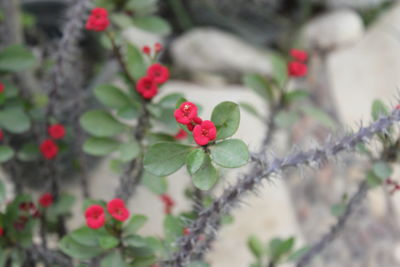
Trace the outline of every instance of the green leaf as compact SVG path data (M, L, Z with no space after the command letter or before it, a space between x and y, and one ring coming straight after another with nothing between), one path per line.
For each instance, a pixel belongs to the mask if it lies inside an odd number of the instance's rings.
M294 91L285 92L283 96L283 99L285 103L289 104L296 101L308 98L309 97L309 93L307 91L301 90L292 90Z
M262 242L255 236L253 235L249 237L247 241L247 245L250 250L254 256L258 259L262 259L261 258L264 253L264 246Z
M129 0L126 5L125 7L128 9L132 9L136 12L140 14L147 13L152 13L156 7L157 1L158 0Z
M243 84L251 89L265 100L269 102L273 100L273 92L271 87L263 76L259 74L248 74L243 77Z
M164 235L167 241L168 240L174 242L178 237L182 236L183 230L183 225L181 220L177 217L175 217L171 215L167 215L164 220Z
M1 147L0 145L0 163L3 163L9 160L14 156L14 152L12 148L11 147L2 145Z
M280 111L280 113L279 111L273 119L278 126L278 127L283 128L288 128L290 127L298 121L299 117L297 114L297 113L290 111Z
M377 176L375 174L373 171L369 171L367 174L367 183L370 188L374 188L381 185L383 182L383 180Z
M375 121L376 120L379 119L380 116L384 116L389 114L389 112L387 106L380 100L374 100L374 101L372 105L371 115Z
M270 256L273 262L277 263L284 255L290 253L293 248L295 241L294 236L290 238L285 240L278 239L274 239L270 242L269 246L270 250Z
M190 262L187 267L209 267L210 265L202 261L192 261L194 262Z
M241 140L237 139L228 139L230 140L225 140L215 145L210 147L211 155L214 162L223 167L228 168L236 168L244 165L248 162L249 158L249 153L247 145Z
M88 154L95 156L100 156L107 155L116 150L119 148L120 144L119 142L110 138L100 137L90 137L84 142L83 147L83 151L87 153Z
M257 110L254 106L249 103L243 102L239 102L239 106L249 113L260 119L263 119L263 117Z
M142 29L158 34L163 35L167 35L171 33L171 27L167 21L160 17L154 16L148 16L144 17L137 17L133 19L133 21L134 25Z
M149 190L154 193L158 195L164 194L167 190L168 185L166 177L162 177L156 176L152 174L147 171L145 171L143 175L141 180L143 185Z
M157 176L166 176L172 174L184 165L186 158L188 154L193 148L190 146L180 144L172 143L159 143L151 146L148 150L144 158L144 168L149 172Z
M175 110L176 108L176 104L178 101L179 100L183 98L183 94L179 93L172 93L163 97L158 103L159 106L166 109L170 108Z
M187 168L189 173L192 174L193 174L199 170L205 160L206 156L205 151L204 153L203 149L199 148L192 151L190 153L187 157L186 162Z
M97 247L100 245L99 242L99 238L103 236L108 234L105 230L101 229L98 230L92 229L86 226L84 226L80 228L75 230L68 235L69 237L77 243L83 246L93 247Z
M66 236L60 241L59 246L60 250L67 255L73 258L78 259L84 260L86 259L90 259L102 253L103 249L102 249L98 247L92 247L84 246L80 244L75 241L69 236Z
M133 77L136 79L140 79L140 78L145 76L147 68L143 58L143 56L141 52L135 45L131 44L127 44L126 56L127 58L127 64L129 72L132 73Z
M332 205L331 210L331 214L336 217L339 217L340 216L345 212L346 208L346 203L342 202Z
M36 64L36 59L31 51L30 51L25 47L21 45L14 45L6 48L0 51L0 71L18 72L19 71L25 70L32 67Z
M214 166L212 165L210 157L206 154L205 155L205 156L200 167L197 171L192 174L192 179L193 183L198 189L203 190L210 190L216 183L218 179L218 177L217 172Z
M94 93L97 99L106 106L112 108L120 109L125 108L131 105L132 105L128 95L127 95L120 89L112 85L99 85L101 86L97 86L94 90Z
M105 111L101 110L92 110L84 113L80 119L80 123L83 129L87 132L97 137L111 137L124 131L127 127L127 126L116 120L112 115Z
M120 28L123 29L130 27L133 25L133 22L130 16L125 14L119 13L115 14L114 12L110 17L112 22Z
M0 180L0 203L3 203L6 199L6 189L4 184L3 181Z
M25 112L21 109L17 107L10 107L6 109L1 111L0 112L0 127L12 133L23 133L30 129L31 125L31 123L28 117Z
M148 219L146 216L142 215L134 215L128 222L125 226L123 232L123 233L125 236L133 234L136 234L139 229L143 227L148 220Z
M124 267L129 266L125 263L120 251L116 250L114 250L101 260L100 265L100 267Z
M128 246L133 247L143 247L143 248L147 247L147 243L145 239L142 237L138 235L130 235L123 238L123 243Z
M319 122L326 127L334 129L336 127L336 123L329 114L318 108L311 106L302 106L301 108L304 113L309 116L313 118Z
M393 171L390 165L382 161L379 161L373 164L373 171L375 175L381 179L387 179L391 174L392 176Z
M38 148L37 144L33 143L27 143L22 146L22 147L17 153L17 158L22 161L32 161L38 158L40 154L39 148Z
M132 160L138 156L140 152L140 147L137 141L132 140L131 142L121 144L119 148L119 159L124 162L128 162Z
M63 193L59 195L59 197L55 203L48 208L47 214L53 216L54 220L60 215L65 215L70 213L75 202L75 198L73 195L65 194L67 193Z
M272 61L274 79L278 85L282 88L285 84L288 78L287 75L287 63L284 57L281 55L277 53L271 53L270 55L271 63Z
M103 236L99 238L99 243L101 248L106 249L108 249L106 250L114 248L119 245L119 240L115 237L110 235L108 236Z
M301 248L300 248L291 253L288 257L288 261L296 261L300 259L310 248L311 247L303 247Z
M238 104L231 102L227 101L219 104L214 108L212 113L211 120L215 125L217 129L217 139L223 139L232 136L237 130L239 126L240 120L240 110Z

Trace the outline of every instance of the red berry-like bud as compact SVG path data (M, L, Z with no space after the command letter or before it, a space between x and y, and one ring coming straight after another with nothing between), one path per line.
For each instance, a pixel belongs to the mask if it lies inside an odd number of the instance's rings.
M40 150L43 156L47 159L53 159L58 153L58 146L50 139L46 139L48 140L43 141L40 146Z
M124 201L121 199L117 198L112 200L107 204L107 209L111 216L117 220L120 221L124 221L128 219L130 215L129 211L126 207Z
M64 126L60 124L56 124L49 126L48 131L48 132L51 138L56 139L60 139L64 138L66 131Z
M208 143L216 138L217 132L216 128L213 122L212 122L208 120L204 120L200 125L196 125L193 130L193 137L196 143L199 145L203 146L208 144Z
M181 129L175 134L174 138L177 140L182 140L187 138L188 136L188 135L185 130Z
M136 87L137 92L141 94L143 98L147 99L151 99L152 98L158 93L158 89L157 85L152 77L145 76L147 77L143 77L138 80Z
M162 50L163 50L163 48L162 44L158 43L156 43L154 47L155 48L155 52L158 53Z
M46 193L42 195L39 199L39 204L43 207L48 207L52 205L53 203L53 198L52 194L48 193Z
M153 78L154 82L157 84L161 84L166 82L169 78L169 69L164 66L158 63L155 63L148 68L147 72L147 76Z
M5 85L2 83L0 83L0 93L3 93L5 89Z
M85 27L86 27L87 30L99 31L98 32L106 30L110 23L108 17L108 13L106 9L98 7L95 7L91 12L91 14L88 19Z
M190 102L183 102L178 109L175 110L174 115L175 118L178 123L185 124L185 125L191 123L192 120L197 117L197 106L194 104Z
M303 50L296 49L292 49L290 52L290 55L296 60L303 62L307 60L308 58L308 53Z
M143 46L142 51L144 54L149 55L151 54L151 48L150 47L146 45L147 46Z
M307 65L306 65L303 63L295 61L292 61L288 63L288 75L292 77L301 77L306 75L307 73Z

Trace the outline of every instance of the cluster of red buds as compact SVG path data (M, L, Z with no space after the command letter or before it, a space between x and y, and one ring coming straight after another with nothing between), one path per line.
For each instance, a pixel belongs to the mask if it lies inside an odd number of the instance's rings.
M85 212L86 223L89 228L96 229L100 228L105 225L106 221L106 213L104 209L101 205L95 204L88 207ZM128 219L130 215L130 211L126 208L125 203L122 199L116 198L107 203L107 210L109 214L113 218L118 221L122 222Z
M155 63L148 67L145 77L140 78L137 82L136 87L136 91L145 99L152 99L158 92L158 87L169 79L169 72L168 68L164 66L159 63Z
M110 23L109 19L108 18L108 13L106 9L99 7L97 7L92 10L90 15L87 21L85 26L87 30L91 30L99 32L102 31L106 30Z
M386 181L386 185L387 183L388 187L391 187L390 194L393 195L396 191L400 191L400 184L396 181L395 181L390 178L389 177Z
M164 205L164 213L167 214L171 214L172 210L172 209L175 205L175 202L170 195L166 194L164 194L159 197Z
M302 77L306 75L308 69L306 64L304 63L308 60L308 55L306 51L295 49L291 49L290 54L293 59L293 60L288 62L287 68L288 74L291 77Z
M181 104L179 108L175 110L174 115L177 122L186 126L189 131L193 133L193 137L195 141L198 145L203 146L207 145L211 141L216 140L217 131L215 126L213 122L208 120L203 120L197 115L198 109L194 103L185 101Z
M154 46L154 56L157 56L163 49L163 48L162 44L158 43L157 42ZM144 47L143 45L142 52L150 57L152 56L152 50L150 46L146 45Z
M48 127L48 133L50 137L42 142L40 146L40 150L42 154L45 158L49 160L55 158L59 151L59 149L57 145L54 140L57 140L62 139L65 137L66 131L64 126L60 124L53 124Z

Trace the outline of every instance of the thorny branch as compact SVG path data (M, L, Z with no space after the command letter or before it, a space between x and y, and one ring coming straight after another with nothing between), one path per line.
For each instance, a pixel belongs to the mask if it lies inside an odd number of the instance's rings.
M211 206L200 213L198 218L190 225L189 229L190 233L182 238L178 245L178 250L169 261L164 262L164 266L184 266L198 249L201 244L199 240L199 236L205 233L210 226L224 214L230 211L232 207L239 203L243 196L255 189L261 182L265 178L269 178L273 175L280 174L285 170L291 167L307 166L314 167L318 167L333 157L344 151L352 151L360 143L367 143L375 134L387 132L391 126L400 121L400 110L394 110L390 115L382 117L366 127L361 127L356 133L347 135L335 141L326 144L318 148L292 153L283 158L273 158L268 162L263 162L267 168L260 169L255 173L242 177L236 184L225 190L223 194L213 202Z
M358 189L354 195L351 198L348 204L347 204L345 212L340 216L336 224L331 227L330 231L323 235L321 239L312 246L299 260L296 265L296 267L303 267L308 265L314 257L318 255L336 239L340 233L344 228L346 223L349 219L354 210L362 201L366 196L368 189L368 185L366 181L362 181L359 185Z

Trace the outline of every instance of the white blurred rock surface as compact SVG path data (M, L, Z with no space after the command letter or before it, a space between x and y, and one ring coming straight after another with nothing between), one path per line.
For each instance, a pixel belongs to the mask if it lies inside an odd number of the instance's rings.
M208 72L231 73L239 73L256 72L266 74L271 74L272 70L272 66L266 53L248 44L232 34L219 30L211 28L197 28L176 39L172 44L171 48L172 58L177 67L189 72Z
M302 39L306 48L310 50L318 49L319 50L331 50L351 44L359 40L364 35L364 28L363 23L359 15L355 12L349 9L343 9L329 12L318 17L312 20L303 28Z

